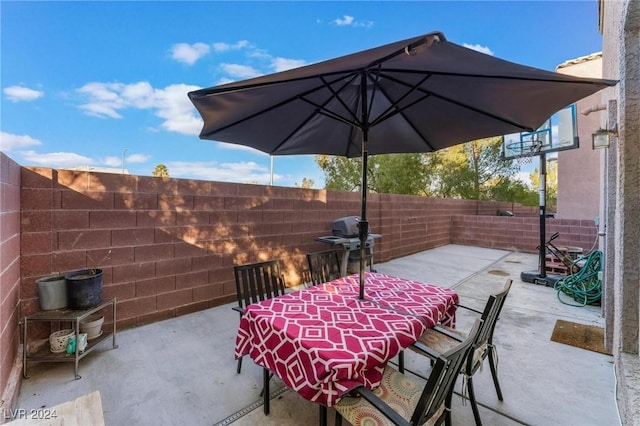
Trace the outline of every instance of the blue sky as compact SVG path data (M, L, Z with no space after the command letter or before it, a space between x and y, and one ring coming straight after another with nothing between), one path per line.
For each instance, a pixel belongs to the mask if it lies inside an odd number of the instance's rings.
M601 51L596 0L556 1L528 1L296 2L139 1L135 2L0 1L1 29L1 94L0 149L21 165L66 168L79 166L123 168L132 174L149 176L159 162L168 166L170 177L267 184L271 176L269 155L230 144L200 140L201 119L186 96L188 91L274 72L339 56L437 30L444 32L448 40L507 60L553 71L561 62ZM324 187L323 176L312 156L274 157L274 185L293 186L308 178L315 180L314 188Z

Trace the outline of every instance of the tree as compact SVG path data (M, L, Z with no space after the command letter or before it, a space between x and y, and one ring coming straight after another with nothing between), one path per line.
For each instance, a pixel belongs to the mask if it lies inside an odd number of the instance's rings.
M164 164L160 163L155 168L152 173L153 176L158 177L169 177L169 171L167 167Z
M500 136L470 142L434 152L423 154L396 154L378 155L370 157L368 163L368 191L376 193L389 193L471 199L501 199L499 200L531 203L536 194L514 178L519 168L515 161L503 161L500 155L502 144ZM315 160L325 175L325 188L331 190L353 191L359 190L361 183L361 159L318 155Z
M452 198L477 199L491 199L491 188L504 184L515 176L519 166L512 161L505 161L499 156L503 141L498 137L494 137L470 142L458 145L436 152L427 154L434 170L436 175L433 180L431 191L434 195Z
M322 170L325 176L325 189L343 191L355 191L360 187L361 181L361 160L358 158L350 159L342 157L323 155L316 155L315 160L318 165Z
M387 155L380 155L375 157L374 171L371 175L369 185L373 192L414 195L427 195L427 182L430 175L427 171L427 166L421 154L391 154Z
M489 196L490 199L498 201L504 201L518 203L528 206L537 206L539 203L539 196L537 191L524 183L516 179L509 178L504 180L490 189Z
M425 162L420 154L386 154L368 157L368 191L375 193L387 193L421 195L425 195L427 174ZM316 162L325 175L325 188L330 190L353 191L359 190L362 182L362 158L351 158L322 155L316 155Z
M315 180L304 177L303 176L301 184L299 186L296 182L293 186L303 188L307 189L311 189L312 188L314 184L314 181Z

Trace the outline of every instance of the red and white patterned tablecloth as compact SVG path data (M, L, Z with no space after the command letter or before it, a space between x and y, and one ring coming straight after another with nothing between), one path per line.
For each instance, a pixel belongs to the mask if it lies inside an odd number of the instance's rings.
M336 403L342 395L357 386L364 385L372 389L379 385L386 363L403 349L413 344L425 330L440 322L450 326L455 325L455 311L459 296L452 290L377 273L366 272L365 299L359 301L359 276L353 275L248 306L241 319L236 341L235 356L249 355L258 364L268 369L280 378L289 387L307 399L330 407Z

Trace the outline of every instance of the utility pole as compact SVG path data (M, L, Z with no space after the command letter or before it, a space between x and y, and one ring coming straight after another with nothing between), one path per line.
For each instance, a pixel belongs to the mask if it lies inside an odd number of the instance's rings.
M123 150L122 159L122 174L125 174L125 155L128 150L128 148L126 148Z
M273 155L270 155L270 186L273 186L273 174L274 164Z

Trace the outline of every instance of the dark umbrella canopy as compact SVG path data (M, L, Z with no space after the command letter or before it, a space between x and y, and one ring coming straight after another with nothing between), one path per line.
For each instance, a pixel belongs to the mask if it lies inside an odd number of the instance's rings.
M512 63L448 42L443 33L436 32L295 69L248 80L190 92L189 97L205 121L199 138L244 145L275 155L324 154L351 157L363 156L363 171L369 154L430 152L468 141L493 136L535 130L555 112L576 101L615 83L607 80L578 78ZM360 236L363 253L367 234L366 209L366 173L363 172L363 197ZM361 298L363 294L364 256L361 252Z

